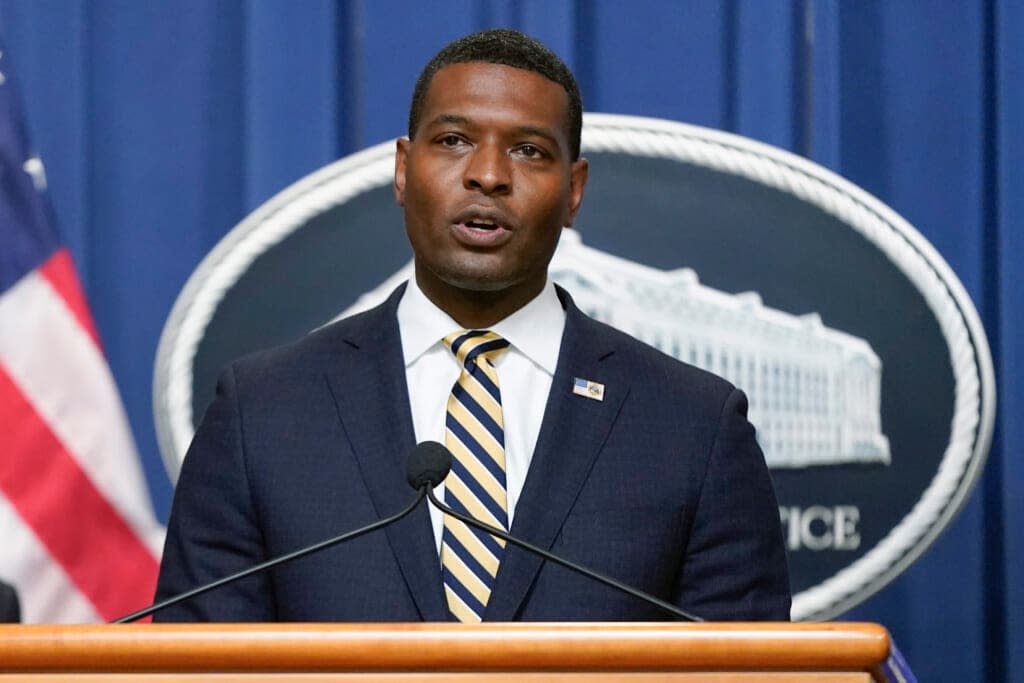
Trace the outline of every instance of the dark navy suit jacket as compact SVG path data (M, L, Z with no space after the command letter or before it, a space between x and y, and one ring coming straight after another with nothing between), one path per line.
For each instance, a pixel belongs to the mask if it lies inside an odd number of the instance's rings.
M560 355L539 437L510 532L676 604L708 620L788 620L791 601L776 501L763 457L747 419L745 395L724 380L675 360L579 312L562 291L567 317ZM406 457L415 445L396 311L402 288L380 307L322 329L289 346L252 355L231 365L220 378L216 399L207 412L185 460L175 494L157 592L158 600L399 511L415 496L405 478ZM386 529L202 596L156 615L157 620L282 621L410 621L447 619L439 561L426 507ZM658 609L509 546L484 616L488 620L664 620ZM603 402L572 394L573 380L578 377L605 385Z
M3 582L0 582L0 623L16 623L20 621L20 606L17 594L13 587Z

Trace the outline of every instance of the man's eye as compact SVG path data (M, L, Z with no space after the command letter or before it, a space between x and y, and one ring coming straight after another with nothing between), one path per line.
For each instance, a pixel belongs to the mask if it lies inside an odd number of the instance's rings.
M541 149L531 144L524 144L519 147L519 153L528 158L537 158L543 156L543 153Z
M439 141L439 143L447 147L456 147L462 143L462 139L456 135L452 134L443 136Z

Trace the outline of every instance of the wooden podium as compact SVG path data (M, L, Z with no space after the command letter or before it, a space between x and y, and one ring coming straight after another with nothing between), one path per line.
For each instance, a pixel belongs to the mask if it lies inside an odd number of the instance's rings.
M891 645L886 629L874 624L803 624L504 623L473 626L454 624L345 624L0 626L0 681L194 681L214 679L219 682L260 681L493 681L538 683L542 681L707 681L716 683L753 681L817 683L885 681L882 669Z

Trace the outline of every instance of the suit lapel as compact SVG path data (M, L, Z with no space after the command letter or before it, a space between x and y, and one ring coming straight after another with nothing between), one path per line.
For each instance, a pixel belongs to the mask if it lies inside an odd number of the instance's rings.
M391 515L408 505L414 493L405 480L406 458L415 444L396 310L405 286L398 288L383 305L350 322L338 360L327 369L327 377L337 404L339 415L378 517ZM438 558L426 505L422 505L408 517L386 528L385 532L416 606L424 620L446 620L447 616Z
M566 325L558 362L547 403L543 422L522 494L516 507L511 534L547 549L551 547L615 421L629 390L629 377L615 356L613 340L601 326L578 311L566 293L560 291L566 306ZM511 544L502 562L484 618L494 621L510 621L515 619L543 560L529 552L513 549ZM605 384L604 400L600 401L573 394L573 384L576 377Z

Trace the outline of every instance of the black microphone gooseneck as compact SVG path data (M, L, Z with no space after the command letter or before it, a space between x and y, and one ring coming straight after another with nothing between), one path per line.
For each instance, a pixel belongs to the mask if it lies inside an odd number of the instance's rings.
M129 623L145 617L173 605L252 575L358 537L387 526L404 518L416 508L432 488L440 483L447 475L451 465L451 457L447 449L435 442L425 442L416 446L410 455L407 465L407 480L418 493L412 503L396 514L363 527L317 543L267 561L172 597L116 620L112 624Z
M489 525L469 516L458 512L438 500L435 496L432 485L427 491L426 495L430 502L445 514L449 515L473 527L544 558L552 562L637 598L683 620L693 622L703 622L703 619L661 599L576 563L558 556L540 547L519 539L498 528ZM447 448L437 442L424 442L417 447L429 447L436 458L442 457L436 454L442 451L447 459L447 464L444 468L445 477L450 468L452 456Z

